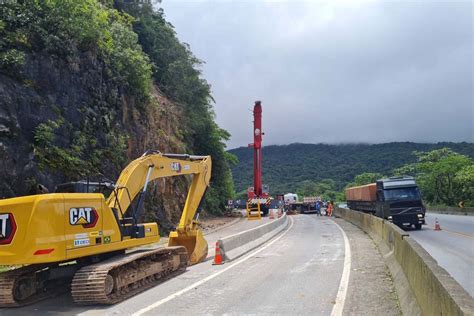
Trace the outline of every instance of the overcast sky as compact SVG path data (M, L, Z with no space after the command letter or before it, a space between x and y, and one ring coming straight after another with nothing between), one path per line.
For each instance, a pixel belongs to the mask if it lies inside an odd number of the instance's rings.
M167 20L173 24L180 40L189 44L194 54L205 62L202 73L212 87L218 124L232 134L228 147L233 148L252 143L252 108L255 100L262 100L263 116L264 145L298 142L317 143L413 141L418 142L461 141L474 142L473 57L473 5L471 1L339 1L335 0L321 1L192 1L164 0L159 5L164 9Z

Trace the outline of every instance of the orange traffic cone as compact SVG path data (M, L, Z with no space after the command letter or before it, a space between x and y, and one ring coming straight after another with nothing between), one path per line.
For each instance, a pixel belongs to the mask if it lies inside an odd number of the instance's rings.
M273 210L270 210L269 212L270 214L269 219L274 219L275 218Z
M220 245L219 241L216 242L215 251L215 255L213 265L221 265L225 262L223 262L223 257L221 252Z
M437 231L440 231L441 229L438 219L436 217L435 222L435 229L433 230Z

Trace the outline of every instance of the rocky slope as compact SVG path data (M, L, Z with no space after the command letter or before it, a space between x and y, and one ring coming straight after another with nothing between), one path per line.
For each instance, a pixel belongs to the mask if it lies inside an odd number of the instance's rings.
M225 157L223 141L228 136L214 123L209 87L197 71L195 58L185 45L180 43L172 27L164 19L163 13L153 9L149 1L125 5L126 1L57 0L46 2L8 2L0 7L0 199L37 193L40 184L52 191L58 183L88 178L92 179L107 178L114 180L128 162L150 149L166 152L208 154ZM178 220L184 203L189 179L178 177L154 182L146 202L145 219L158 220L163 231L171 229ZM232 187L221 183L231 175L225 159L219 159L213 172L214 181L205 204L208 212L217 213L232 194ZM200 95L179 93L180 83L186 83L190 91L200 91ZM199 117L205 117L199 123L200 131L189 119L190 110ZM169 71L179 63L186 76ZM217 135L215 144L208 142L205 138ZM170 46L171 42L174 50L159 54ZM145 32L139 28L148 25ZM200 140L210 147L200 145Z

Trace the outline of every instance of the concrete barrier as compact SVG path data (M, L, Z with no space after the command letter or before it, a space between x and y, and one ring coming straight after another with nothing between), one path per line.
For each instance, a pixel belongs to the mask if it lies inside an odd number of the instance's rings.
M336 216L340 217L354 224L370 235L381 251L393 276L396 289L399 296L401 308L404 314L415 315L474 315L474 299L442 268L436 262L416 241L409 237L409 233L404 231L394 224L372 215L347 209L336 208L335 212Z
M287 215L283 213L283 216L270 222L246 231L222 238L217 241L218 242L225 261L231 261L256 248L276 235L283 230L287 226L288 220Z

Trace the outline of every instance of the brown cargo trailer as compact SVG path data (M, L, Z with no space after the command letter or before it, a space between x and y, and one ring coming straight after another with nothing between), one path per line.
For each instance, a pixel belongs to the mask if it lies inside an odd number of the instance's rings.
M348 188L346 190L346 199L348 200L361 201L376 201L376 183L372 183L366 185Z

